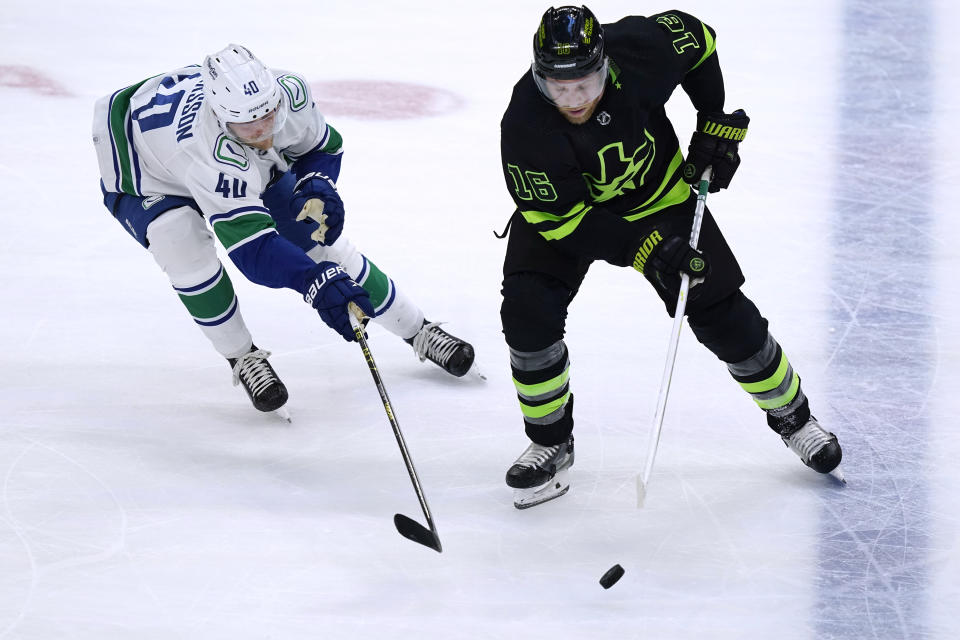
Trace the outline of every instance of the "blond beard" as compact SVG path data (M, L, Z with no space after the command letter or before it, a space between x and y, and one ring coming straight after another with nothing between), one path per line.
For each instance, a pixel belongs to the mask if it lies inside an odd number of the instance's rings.
M603 96L603 92L601 95L588 104L584 111L580 114L575 116L571 115L568 110L565 110L558 107L558 110L565 119L572 124L579 125L585 123L593 114L599 102Z

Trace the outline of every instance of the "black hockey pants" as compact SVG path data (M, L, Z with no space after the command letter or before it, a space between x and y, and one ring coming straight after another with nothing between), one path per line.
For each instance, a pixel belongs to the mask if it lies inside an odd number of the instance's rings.
M528 437L541 445L556 445L566 440L573 428L573 396L570 390L570 363L564 336L568 306L576 295L592 261L560 253L530 227L519 215L514 216L504 264L501 315L503 330L510 353L512 373ZM809 412L799 381L756 306L739 290L745 278L709 211L705 211L699 246L710 259L711 270L705 281L692 288L687 305L687 321L697 339L727 365L728 371L768 414L768 424L776 431L790 430L806 422ZM635 223L689 236L692 207L686 202ZM648 277L671 316L675 307L680 278L664 286Z

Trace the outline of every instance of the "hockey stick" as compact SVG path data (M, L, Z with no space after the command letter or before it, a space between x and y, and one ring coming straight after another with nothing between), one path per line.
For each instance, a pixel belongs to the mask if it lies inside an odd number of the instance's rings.
M690 277L685 273L681 273L681 282L668 349L667 357L662 378L645 466L642 474L637 476L637 508L644 507L646 491L652 471L662 430L663 421L674 367L680 334L690 286ZM690 246L697 249L708 189L712 174L712 167L708 166L702 174L698 187L698 193L690 239Z
M405 515L397 513L394 517L394 523L399 533L407 538L442 553L441 543L422 488L398 423L393 411L388 395L364 334L364 324L360 319L366 319L361 309L352 302L349 305L351 326L360 345L383 404L384 408L398 444L410 478L420 503L421 508L429 526L429 529Z

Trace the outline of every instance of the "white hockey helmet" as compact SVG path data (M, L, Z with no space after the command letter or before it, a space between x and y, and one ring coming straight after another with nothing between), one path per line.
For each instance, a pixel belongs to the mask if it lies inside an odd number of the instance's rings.
M221 50L205 57L201 70L205 99L227 133L239 138L229 125L252 123L259 120L273 118L273 126L259 139L265 139L278 131L287 117L281 91L271 71L248 49L241 45L231 44ZM239 141L244 142L260 141L247 138Z

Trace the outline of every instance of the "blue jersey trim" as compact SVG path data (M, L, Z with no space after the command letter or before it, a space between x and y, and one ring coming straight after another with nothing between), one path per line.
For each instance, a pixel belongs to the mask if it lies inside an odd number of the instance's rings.
M306 293L306 281L308 273L317 265L303 250L275 232L255 238L229 251L228 255L245 277L257 284L273 288L290 288L302 294Z
M224 316L213 321L203 321L196 319L194 320L198 325L205 326L216 326L227 322L236 312L238 308L238 300L235 295L231 308Z
M115 187L114 191L118 193L123 192L120 186L121 174L119 164L119 154L118 145L113 133L113 129L110 125L110 118L113 110L113 106L116 96L123 90L121 89L114 92L109 101L107 113L107 127L111 145L113 165L115 176Z
M342 154L340 153L332 154L319 151L320 145L301 157L293 163L292 170L298 179L303 176L313 172L319 172L330 177L335 183L338 179L341 168Z
M212 215L209 219L211 224L222 221L241 214L253 212L257 213L270 214L269 210L261 206L245 206L222 213Z
M219 280L223 272L223 267L222 264L215 275L206 281L195 286L183 288L177 287L173 288L178 292L189 293L203 289L208 287L218 280Z
M141 182L142 178L139 162L139 160L133 140L133 121L129 116L125 115L128 140L131 154L131 162L133 166L135 178L135 187L136 195L143 195Z

